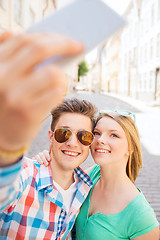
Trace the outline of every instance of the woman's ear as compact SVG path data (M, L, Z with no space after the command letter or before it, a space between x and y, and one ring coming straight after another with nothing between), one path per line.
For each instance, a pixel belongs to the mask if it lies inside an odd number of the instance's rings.
M127 156L132 155L133 151L132 148L130 154L128 149L128 152L126 154Z
M51 144L53 140L53 133L50 129L48 132L48 137Z
M129 151L125 154L128 156L129 156Z

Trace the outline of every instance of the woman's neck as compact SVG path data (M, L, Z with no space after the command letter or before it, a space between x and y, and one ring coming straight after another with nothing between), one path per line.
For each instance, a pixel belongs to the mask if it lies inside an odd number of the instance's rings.
M99 181L99 187L105 190L114 190L123 188L123 186L127 184L127 185L132 183L131 182L127 175L124 167L118 166L117 165L117 169L115 166L111 165L112 166L101 166L100 170L101 172L101 177Z

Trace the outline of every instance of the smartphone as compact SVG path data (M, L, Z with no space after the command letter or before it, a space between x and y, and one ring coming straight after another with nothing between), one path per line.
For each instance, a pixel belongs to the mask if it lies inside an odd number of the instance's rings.
M54 62L60 65L65 68L72 64L73 62L77 64L83 59L85 54L89 52L97 46L101 44L111 35L117 30L123 26L126 22L124 18L120 16L106 4L100 0L75 0L71 2L71 3L50 15L28 29L28 32L32 33L37 32L49 32L59 33L70 37L83 43L85 47L84 53L78 56L70 57L59 56L55 56L50 58L43 62L45 65L49 63Z

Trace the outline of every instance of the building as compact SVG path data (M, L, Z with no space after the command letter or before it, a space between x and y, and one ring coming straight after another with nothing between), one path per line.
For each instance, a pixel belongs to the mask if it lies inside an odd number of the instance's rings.
M103 48L102 55L102 67L101 92L113 92L117 94L119 93L119 81L118 81L120 69L120 61L119 57L120 47L120 34L121 32L119 31L111 37L109 39L106 44Z
M25 29L26 29L37 21L41 19L45 16L54 11L55 11L55 2L52 0L40 0L42 1L36 0L33 1L29 0L0 0L0 30L8 29L15 32L19 32Z
M25 30L35 23L51 13L62 7L70 2L71 0L66 1L62 0L33 0L0 0L0 31L7 30L5 29L10 30L16 32L21 32ZM78 69L77 65L75 65L66 70L66 74L69 81L69 91L72 91L73 85L75 85L78 79L77 78L77 73Z
M113 35L108 41L105 48L106 54L103 65L106 69L106 75L103 76L103 80L107 86L110 81L107 91L109 91L123 95L129 96L143 101L156 101L158 104L160 101L160 0L131 0L123 16L127 19L128 23L122 30L116 41ZM112 58L117 55L117 60L120 64L119 68L117 64L117 71L116 73L115 62ZM119 51L116 46L113 45L113 40L118 42L120 39ZM110 72L110 69L115 69L113 76ZM115 84L115 75L118 80ZM116 55L115 54L115 48L117 53ZM112 84L112 87L109 86Z

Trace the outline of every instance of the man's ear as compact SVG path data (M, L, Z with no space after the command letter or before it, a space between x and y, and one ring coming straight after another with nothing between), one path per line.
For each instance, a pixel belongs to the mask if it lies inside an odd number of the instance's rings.
M49 141L52 143L53 137L53 133L50 129L48 132Z

